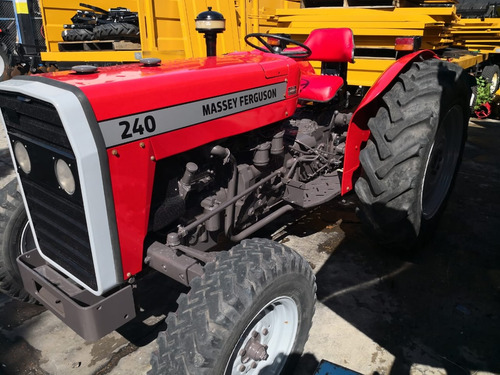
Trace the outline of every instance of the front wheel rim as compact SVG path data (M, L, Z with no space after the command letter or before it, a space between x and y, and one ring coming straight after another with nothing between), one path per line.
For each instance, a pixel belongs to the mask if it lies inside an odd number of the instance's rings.
M446 197L451 186L458 162L460 153L463 135L463 113L459 105L455 105L447 113L443 119L438 129L428 157L425 169L423 186L421 199L422 205L422 216L427 220L433 218L439 210Z
M22 229L20 239L18 253L18 255L21 255L27 252L36 248L36 247L31 229L28 221L27 220Z
M285 296L275 298L270 302L253 317L233 350L226 366L225 374L238 375L242 374L251 375L278 374L283 368L296 340L298 330L299 316L297 304L292 298Z

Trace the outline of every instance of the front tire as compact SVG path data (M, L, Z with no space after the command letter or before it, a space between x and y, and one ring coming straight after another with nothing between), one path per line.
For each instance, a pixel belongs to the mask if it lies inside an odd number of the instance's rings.
M392 247L409 248L432 233L452 187L461 158L467 131L471 91L468 78L461 68L453 64L433 59L413 64L408 71L400 75L392 87L383 95L378 113L367 122L372 135L360 155L363 174L354 187L361 203L360 215L364 222L381 243Z
M16 258L25 252L35 248L34 242L31 230L29 226L26 211L20 194L17 190L17 179L15 178L0 191L0 291L5 294L13 298L23 302L36 303L35 299L25 291L23 285Z
M244 241L229 251L218 253L216 261L206 264L204 276L193 280L189 294L179 297L177 313L167 316L167 330L158 336L159 351L152 354L152 369L149 374L213 374L276 374L285 373L302 352L312 323L315 300L315 278L309 265L299 254L284 246L268 240L253 239Z

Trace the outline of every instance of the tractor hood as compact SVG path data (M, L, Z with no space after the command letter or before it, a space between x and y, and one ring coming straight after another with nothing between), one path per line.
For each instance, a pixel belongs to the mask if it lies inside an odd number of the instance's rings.
M90 102L98 122L129 115L177 105L269 85L273 83L287 82L287 87L298 87L299 70L296 62L287 57L257 52L232 53L221 57L202 58L164 62L156 66L148 66L141 64L131 64L108 67L101 67L94 73L78 73L71 71L54 72L42 75L49 78L75 86L81 89ZM289 92L294 96L294 89Z

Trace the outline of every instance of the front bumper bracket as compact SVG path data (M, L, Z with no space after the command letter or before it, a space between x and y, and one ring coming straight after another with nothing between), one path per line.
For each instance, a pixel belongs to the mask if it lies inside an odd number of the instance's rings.
M48 265L39 254L36 249L23 254L17 258L19 268L25 289L29 293L57 316L66 324L87 341L95 341L125 324L136 316L132 287L129 285L106 296L96 296L84 289L80 288L77 284Z

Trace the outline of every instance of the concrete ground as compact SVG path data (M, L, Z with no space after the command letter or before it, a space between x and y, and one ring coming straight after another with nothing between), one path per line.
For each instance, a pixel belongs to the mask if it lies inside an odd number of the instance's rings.
M312 374L322 358L364 374L500 374L500 180L500 123L493 121L476 121L470 124L464 159L454 190L435 237L426 245L409 254L390 253L379 248L365 235L355 214L356 198L350 195L344 200L337 200L309 213L290 217L258 235L273 237L300 252L311 264L316 272L318 288L316 312L309 340L295 374ZM162 300L165 306L175 299L180 291L161 276L157 290L145 291L143 304L145 311L136 322L93 343L86 342L41 307L21 304L0 295L0 375L21 374L89 374L145 374L149 368L150 353L156 345L154 339L158 331L165 328L162 322L162 306L148 306L148 302ZM0 176L4 181L9 172L8 164L0 163ZM7 153L2 148L0 156L3 161ZM5 149L5 141L0 141L0 146Z

